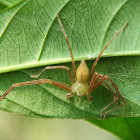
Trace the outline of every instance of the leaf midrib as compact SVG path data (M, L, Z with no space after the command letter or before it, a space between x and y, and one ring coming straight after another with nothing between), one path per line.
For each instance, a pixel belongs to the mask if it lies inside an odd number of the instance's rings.
M22 64L14 65L0 68L0 74L9 72L16 71L24 69L39 67L44 66L58 64L67 63L71 62L71 58L62 58L60 59L50 60L46 61L34 62ZM138 56L140 55L140 51L129 51L127 52L122 52L106 53L102 53L104 54L100 57L110 57L125 56ZM95 54L91 53L93 54L89 54L85 56L81 56L75 57L75 61L81 61L84 57L84 60L93 60L97 57L98 53L93 53Z

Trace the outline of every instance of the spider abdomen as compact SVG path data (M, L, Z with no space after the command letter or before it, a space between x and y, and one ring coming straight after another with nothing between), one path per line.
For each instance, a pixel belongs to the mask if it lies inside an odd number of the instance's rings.
M89 70L85 62L85 60L82 60L78 68L77 67L76 75L77 81L80 83L86 83L88 80L89 74Z

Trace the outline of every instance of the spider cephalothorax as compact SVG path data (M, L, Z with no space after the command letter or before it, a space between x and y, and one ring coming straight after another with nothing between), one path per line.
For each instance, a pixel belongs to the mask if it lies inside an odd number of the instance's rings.
M97 73L96 71L95 73L95 68L99 59L105 50L109 45L116 37L120 32L124 30L124 29L128 23L127 21L122 28L121 27L120 31L116 32L115 36L110 40L100 53L94 62L92 68L90 72L84 60L82 60L76 71L76 69L74 57L69 43L68 38L65 31L58 14L56 14L57 18L65 37L66 41L68 45L69 50L72 60L72 65L74 76L74 80L69 68L65 66L48 66L43 69L39 74L35 75L31 75L31 77L39 77L45 70L50 69L66 69L68 72L71 83L71 86L70 86L66 84L62 83L49 79L43 79L28 81L13 84L0 98L0 101L11 91L16 87L22 86L25 85L42 84L47 83L52 84L65 90L69 92L66 96L67 98L71 98L72 96L76 94L79 96L85 96L91 101L93 100L91 94L96 88L102 84L104 84L113 95L114 96L114 100L109 104L101 110L101 117L105 118L108 113L121 107L125 105L126 103L122 96L121 95L118 89L118 87L112 80L109 76ZM117 106L105 112L104 117L103 116L103 111L113 104L119 100L117 99L121 99L122 100L122 104ZM107 79L111 84L112 86L115 90L115 93L111 88L106 82Z

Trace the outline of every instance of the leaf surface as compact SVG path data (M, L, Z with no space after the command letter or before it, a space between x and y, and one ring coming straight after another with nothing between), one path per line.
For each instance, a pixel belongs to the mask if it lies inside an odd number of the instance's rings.
M32 80L29 75L38 73L45 67L39 67L41 66L58 64L61 65L65 65L71 68L71 60L67 45L56 18L56 12L58 12L67 33L77 65L82 58L89 61L86 62L90 70L94 61L89 59L95 59L108 41L113 37L114 33L120 29L127 20L129 23L125 30L113 41L103 55L104 58L100 59L96 69L99 73L109 75L119 87L120 92L127 102L126 106L110 113L107 117L128 116L140 116L140 99L139 95L140 85L140 58L139 25L140 19L139 15L140 7L140 2L137 0L115 0L111 2L108 0L103 1L101 0L84 0L80 1L74 0L59 0L55 1L49 0L36 1L32 0L25 0L0 13L0 62L1 66L0 71L0 93L1 95L14 83ZM101 109L111 102L113 98L110 92L105 87L101 86L92 93L94 100L91 104L85 97L80 98L77 95L69 100L66 99L67 92L51 85L44 84L42 85L34 85L15 88L5 99L0 102L0 109L11 112L15 112L33 117L72 118L76 119L81 118L100 118L100 113ZM70 85L70 81L67 72L64 70L48 70L39 77L42 78L47 78L66 83Z

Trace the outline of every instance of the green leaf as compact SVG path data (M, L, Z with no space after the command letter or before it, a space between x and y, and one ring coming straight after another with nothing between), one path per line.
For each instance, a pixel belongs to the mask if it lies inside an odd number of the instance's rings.
M0 0L0 12L5 10L9 8L10 7L11 7L16 4L22 1L23 0Z
M13 83L21 82L29 80L33 80L29 75L38 73L44 68L39 66L51 65L56 64L65 65L71 68L71 60L67 45L56 17L56 13L58 12L67 33L76 62L77 67L80 59L85 58L90 69L94 61L89 59L95 59L108 41L113 37L114 33L120 29L126 21L130 21L125 30L113 41L103 55L104 58L100 59L96 69L100 73L109 75L119 87L120 92L127 102L126 106L119 109L108 114L107 117L128 116L140 116L140 107L139 88L140 76L139 71L140 67L139 26L140 19L139 15L140 7L140 2L137 0L116 0L112 1L108 0L103 1L99 0L81 0L83 1L77 0L59 0L55 1L49 0L36 1L32 0L24 0L24 1L8 9L0 14L0 62L1 66L0 71L0 92L1 96ZM15 88L5 99L0 102L0 109L5 111L14 112L34 117L71 118L101 118L100 113L101 109L111 102L113 98L111 94L105 87L101 86L92 93L94 100L91 104L85 97L79 98L81 97L76 96L68 100L66 97L67 92L52 85L46 84L41 85L34 85ZM48 78L68 84L70 83L67 72L64 70L48 70L41 75L40 78Z
M138 140L140 137L140 132L139 134L140 126L140 118L134 117L129 118L123 117L125 118L119 118L107 119L103 121L104 120L89 120L89 122L90 122L97 125L102 128L107 130L113 133L122 139L125 140L131 139L132 140Z
M7 8L8 7L0 3L0 12Z

